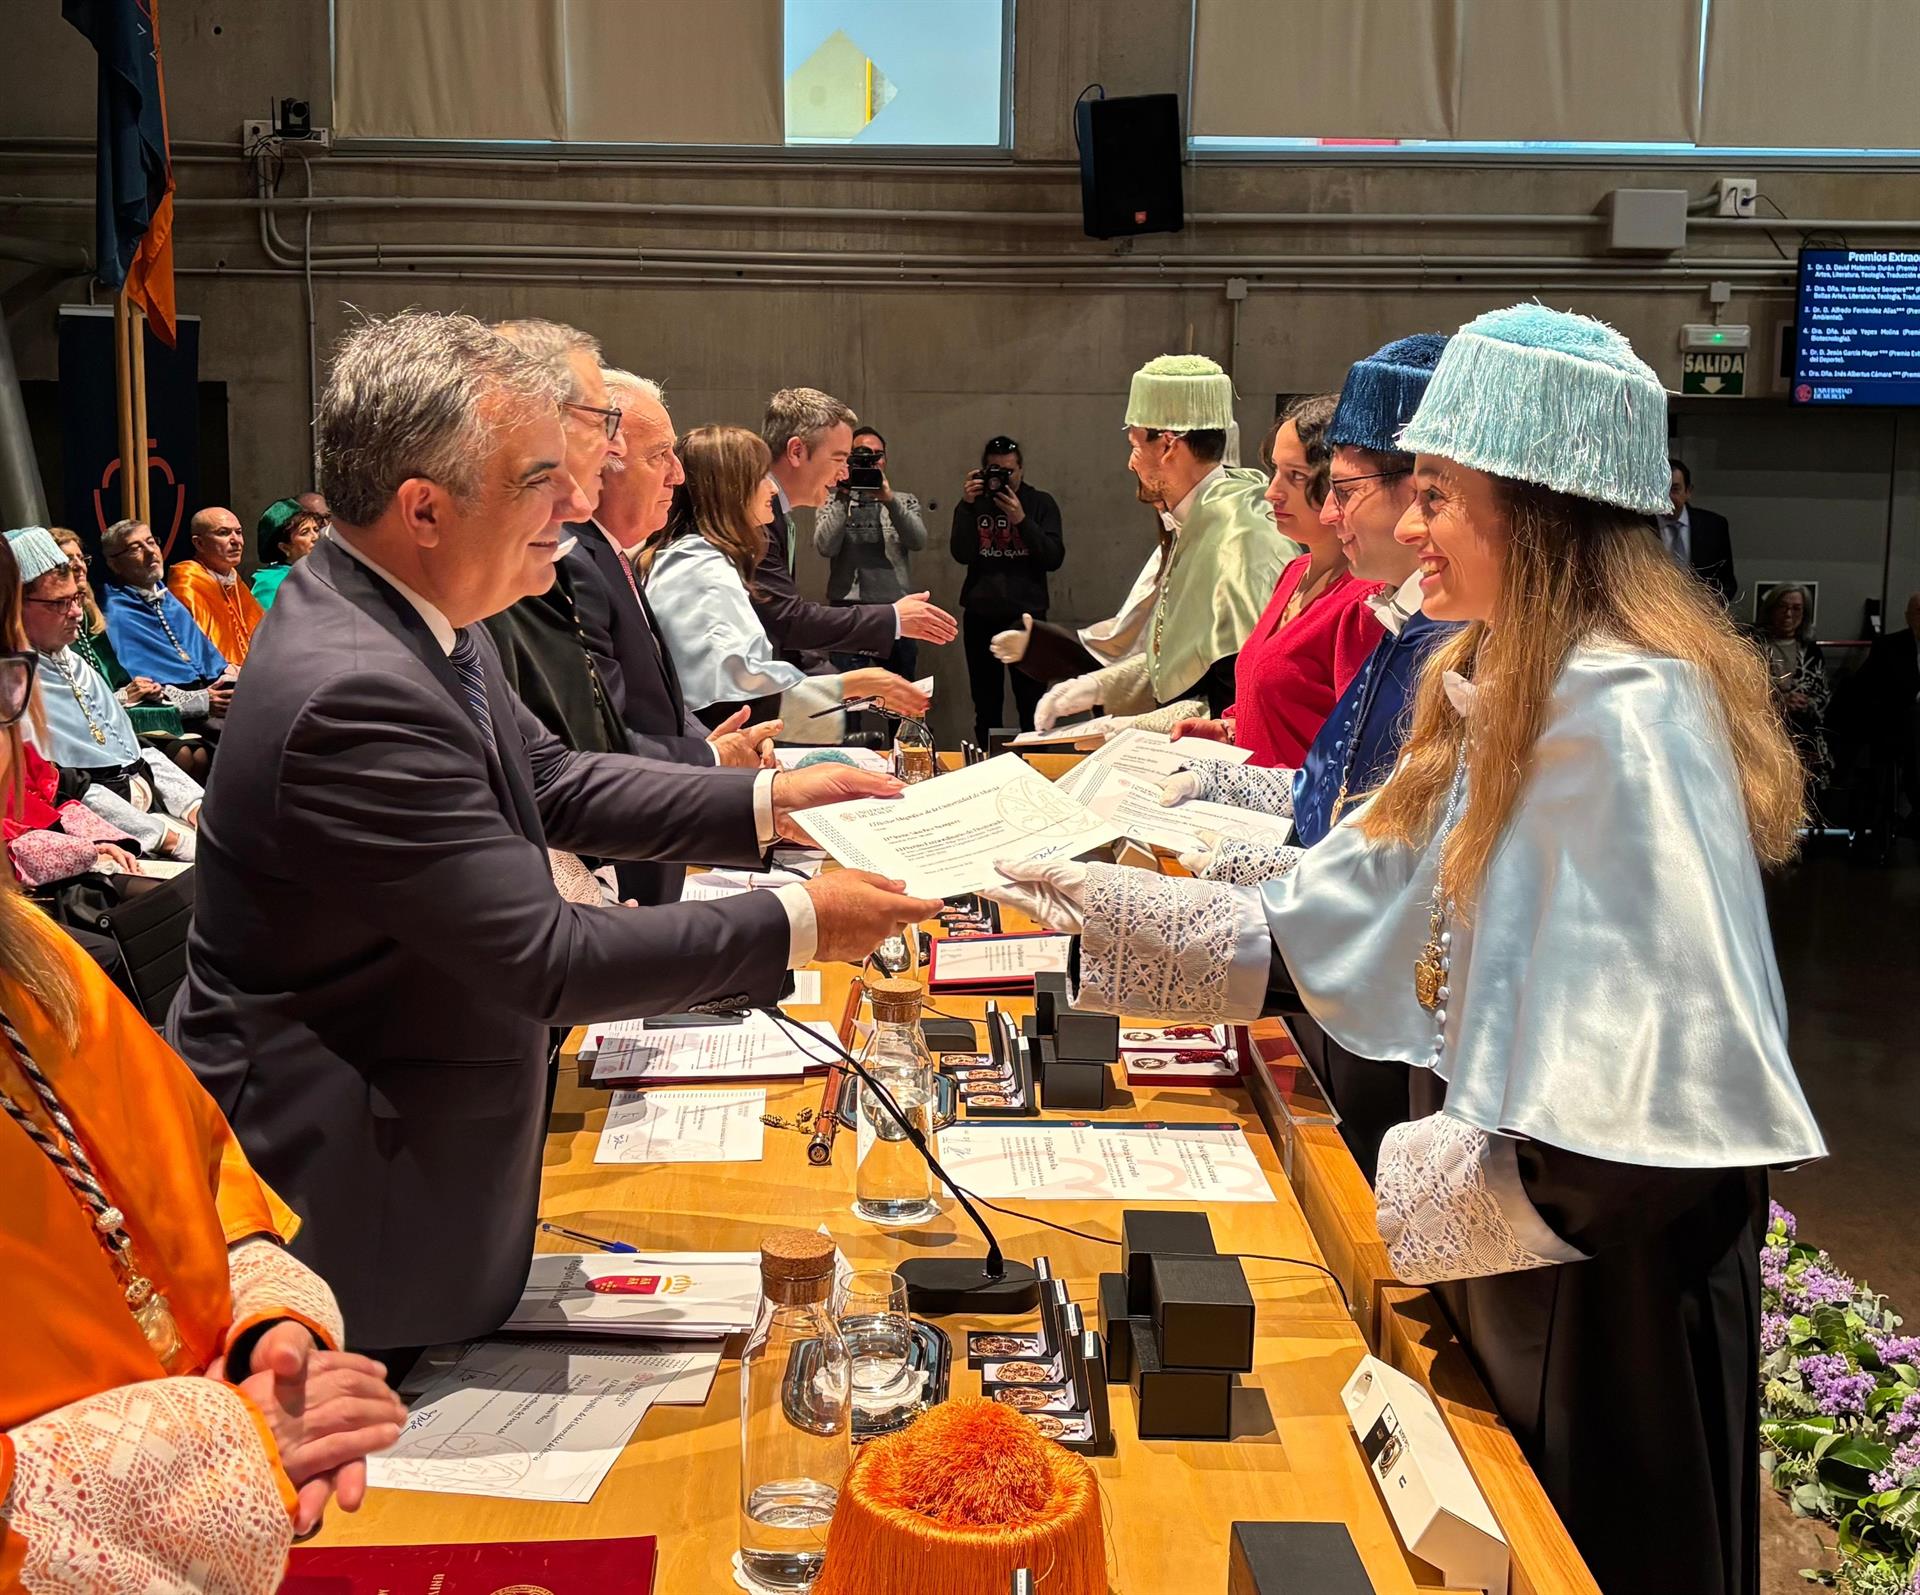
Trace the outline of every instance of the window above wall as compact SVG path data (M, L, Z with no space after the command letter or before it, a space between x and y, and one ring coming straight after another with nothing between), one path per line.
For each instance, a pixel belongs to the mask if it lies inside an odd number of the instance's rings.
M855 149L1001 149L1011 143L1012 0L702 0L686 6L643 0L332 0L335 132L345 141L456 144L756 148L843 146Z
M1587 157L1632 161L1722 154L1751 159L1920 156L1920 102L1904 80L1920 48L1920 6L1876 0L1365 0L1289 0L1196 0L1190 140L1195 154L1368 157Z

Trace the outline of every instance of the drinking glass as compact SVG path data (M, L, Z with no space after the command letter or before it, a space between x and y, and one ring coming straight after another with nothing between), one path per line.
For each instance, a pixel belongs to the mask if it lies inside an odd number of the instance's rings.
M881 1403L908 1395L913 1387L909 1363L911 1328L906 1282L896 1273L882 1269L852 1271L838 1284L834 1297L834 1315L850 1357L852 1390L856 1402Z

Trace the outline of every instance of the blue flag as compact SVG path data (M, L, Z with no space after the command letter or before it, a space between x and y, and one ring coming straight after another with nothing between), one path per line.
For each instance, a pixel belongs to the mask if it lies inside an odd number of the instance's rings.
M129 297L143 306L156 335L169 345L174 343L175 306L172 261L173 179L168 148L157 15L159 0L62 0L62 15L93 44L99 59L97 105L96 243L99 281L111 288L126 286Z

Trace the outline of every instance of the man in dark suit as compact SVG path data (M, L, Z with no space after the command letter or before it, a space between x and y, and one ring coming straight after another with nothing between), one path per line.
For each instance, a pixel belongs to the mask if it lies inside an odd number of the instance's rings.
M893 604L829 605L801 599L794 584L795 539L789 516L797 508L818 508L846 474L856 416L844 403L814 388L778 390L769 400L761 435L774 455L770 472L775 486L775 506L765 554L755 572L753 606L771 642L789 662L805 666L804 654L830 651L886 658L901 637L942 645L959 634L955 618L931 603L927 591L908 595ZM766 718L771 708L756 709L756 718Z
M1729 523L1724 516L1691 504L1691 472L1685 461L1673 456L1670 460L1673 514L1661 517L1660 535L1670 552L1701 579L1718 591L1724 603L1731 605L1738 592L1731 547Z
M696 766L764 767L772 763L771 740L781 727L777 720L743 730L744 711L712 734L686 711L678 676L630 559L648 537L664 526L674 487L685 478L674 448L674 431L658 385L623 371L603 367L600 373L608 399L622 417L592 517L567 525L577 544L561 562L562 574L570 571L581 637L638 752ZM678 900L685 869L669 862L622 861L615 866L622 897L642 905Z
M203 806L188 970L168 1028L261 1171L305 1219L295 1249L334 1286L356 1345L393 1351L391 1370L424 1344L490 1332L516 1302L531 1252L543 1139L548 1027L619 1015L774 1002L787 969L813 958L856 958L933 907L852 872L714 903L635 909L568 903L553 888L545 849L753 864L795 808L893 786L881 778L691 768L563 748L512 696L481 620L549 584L574 483L563 464L563 383L470 317L411 312L357 329L341 344L318 411L318 441L335 531L284 583L228 720L229 749Z

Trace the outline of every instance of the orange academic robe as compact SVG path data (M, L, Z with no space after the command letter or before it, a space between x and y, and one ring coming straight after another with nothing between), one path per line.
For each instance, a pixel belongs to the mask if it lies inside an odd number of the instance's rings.
M218 578L198 561L186 560L175 563L167 572L167 588L187 608L219 653L232 665L239 666L245 658L254 632L266 613L243 579L223 585Z
M299 1220L252 1171L227 1124L191 1073L70 938L53 933L80 1001L79 1045L70 1045L7 969L0 969L0 1003L48 1079L93 1161L109 1199L122 1209L140 1266L166 1295L190 1353L193 1372L214 1366L236 1334L268 1318L297 1317L327 1343L340 1332L323 1286L290 1259L292 1291L252 1288L246 1266L231 1259L228 1248L253 1236L290 1240ZM14 1482L15 1446L7 1431L104 1392L164 1379L165 1374L123 1302L113 1268L82 1207L47 1157L9 1117L0 1117L0 1280L3 1284L7 1355L0 1359L0 1502ZM45 1128L46 1117L10 1046L0 1037L0 1085ZM14 1524L0 1521L0 1590L13 1588L26 1547ZM246 1405L281 1497L290 1509L293 1497L258 1412ZM286 1255L257 1242L234 1257ZM248 1297L236 1312L235 1289Z

